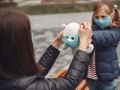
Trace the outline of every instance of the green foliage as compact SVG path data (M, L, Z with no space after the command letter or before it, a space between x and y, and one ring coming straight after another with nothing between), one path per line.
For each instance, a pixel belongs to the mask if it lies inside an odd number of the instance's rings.
M21 10L29 14L41 14L56 13L63 13L74 12L87 11L91 10L92 6L90 7L89 5L85 5L73 4L75 5L66 4L62 5L61 4L57 5L42 5L34 6L26 7L28 6L20 8L20 10Z

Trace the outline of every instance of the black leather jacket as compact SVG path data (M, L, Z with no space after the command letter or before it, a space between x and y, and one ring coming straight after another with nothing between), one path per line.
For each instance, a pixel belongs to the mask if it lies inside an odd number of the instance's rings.
M50 45L39 61L39 65L40 63L45 69L43 73L41 74L39 74L31 76L21 76L15 79L11 80L6 80L2 78L0 78L0 90L74 90L77 86L84 75L84 74L87 70L87 66L88 64L91 60L91 59L86 52L79 50L77 51L69 68L67 72L64 77L52 79L44 78L44 77L48 72L50 70L56 59L59 54L59 51L51 45Z

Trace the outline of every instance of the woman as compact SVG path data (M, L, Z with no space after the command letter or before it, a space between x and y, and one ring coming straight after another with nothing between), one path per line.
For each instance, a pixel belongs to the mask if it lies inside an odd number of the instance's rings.
M91 59L87 54L86 51L88 44L89 39L91 39L92 34L89 27L83 27L83 25L80 26L80 33L81 43L78 50L77 51L69 68L65 76L60 78L52 79L47 79L43 77L48 73L49 69L50 70L56 59L59 54L59 50L58 49L60 46L62 42L61 37L62 39L62 32L58 34L54 41L52 43L47 49L39 61L39 62L36 66L34 55L33 46L31 36L31 29L29 20L27 16L23 14L16 11L2 10L4 11L0 11L0 90L74 90L77 86L87 70L87 66Z

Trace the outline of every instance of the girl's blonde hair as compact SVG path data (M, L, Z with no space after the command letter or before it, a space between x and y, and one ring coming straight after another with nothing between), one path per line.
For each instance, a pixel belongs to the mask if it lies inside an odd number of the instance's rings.
M99 12L101 7L103 7L103 5L105 5L109 8L104 10L106 11L105 12L110 15L111 14L114 12L114 16L112 20L113 26L120 26L120 15L118 10L116 6L115 8L114 5L113 6L112 1L108 0L100 0L98 1L94 4L93 11L94 12L93 14L94 17L94 13L96 13ZM92 16L92 23L94 26L95 23L93 18Z

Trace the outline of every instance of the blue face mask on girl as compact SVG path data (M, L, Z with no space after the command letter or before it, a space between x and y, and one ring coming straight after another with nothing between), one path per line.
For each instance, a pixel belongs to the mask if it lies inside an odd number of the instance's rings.
M102 29L104 29L111 24L112 24L112 20L110 16L105 16L104 18L100 19L94 18L95 23Z

